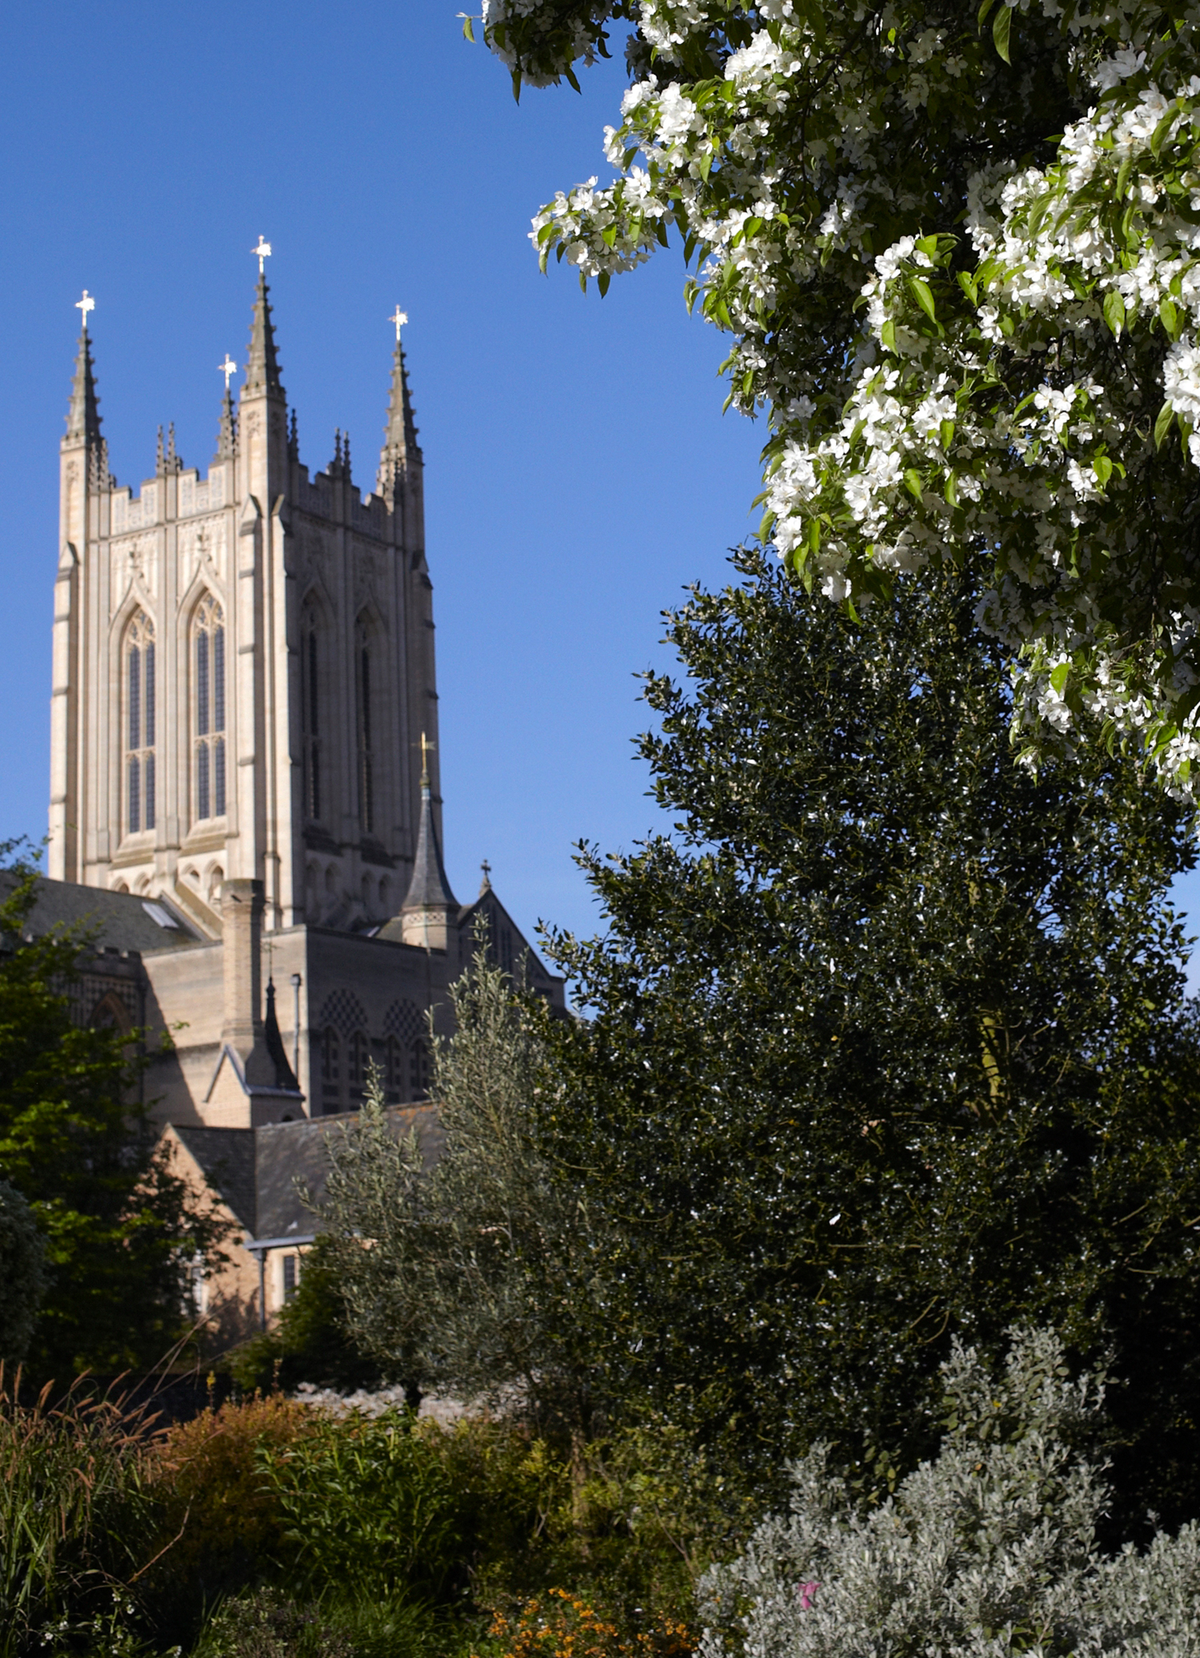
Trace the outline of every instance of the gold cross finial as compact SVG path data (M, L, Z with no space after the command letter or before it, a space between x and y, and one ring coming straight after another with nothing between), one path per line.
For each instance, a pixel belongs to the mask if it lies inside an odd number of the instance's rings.
M75 302L75 307L81 310L83 327L86 333L89 313L95 309L95 301L85 287L80 301Z
M218 371L223 373L225 377L225 389L227 395L231 376L237 372L238 367L236 363L232 360L227 351L223 364L218 365Z
M260 279L264 273L264 263L266 258L271 256L272 252L271 244L267 242L260 233L257 247L251 250L252 254L258 257L259 265Z
M401 330L403 325L407 324L409 319L407 313L402 312L398 304L393 315L387 320L395 325L397 346L401 340Z
M428 761L428 756L431 751L435 751L436 746L428 741L426 734L422 732L420 741L422 757L422 767L421 784L423 788L429 787L430 783Z

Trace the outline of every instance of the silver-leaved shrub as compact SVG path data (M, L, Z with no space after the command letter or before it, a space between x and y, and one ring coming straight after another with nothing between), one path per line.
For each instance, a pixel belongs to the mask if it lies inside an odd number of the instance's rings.
M880 1505L865 1510L819 1446L793 1467L791 1514L761 1523L740 1559L707 1572L699 1588L705 1625L699 1658L990 1658L1019 1653L1048 1658L1187 1658L1200 1653L1200 1528L1189 1522L1175 1537L1159 1534L1144 1552L1127 1545L1116 1557L1101 1551L1096 1534L1108 1503L1104 1461L1091 1452L1103 1412L1103 1383L1093 1376L1070 1380L1060 1340L1050 1331L1016 1332L1002 1375L997 1377L975 1351L958 1346L944 1368L948 1411L946 1434L938 1457L920 1466Z

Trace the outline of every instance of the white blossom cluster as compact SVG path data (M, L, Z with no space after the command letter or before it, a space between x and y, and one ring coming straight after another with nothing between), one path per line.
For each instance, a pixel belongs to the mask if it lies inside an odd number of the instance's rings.
M485 38L495 54L513 71L517 81L542 87L557 83L576 60L589 67L595 60L603 26L614 7L604 0L587 8L586 14L579 14L553 0L482 0L482 20Z
M998 0L991 17L954 0L851 0L835 9L814 0L642 0L619 5L505 0L506 9L552 14L565 51L586 58L613 16L631 19L634 80L605 146L616 180L560 193L534 220L532 235L544 268L552 251L602 288L678 231L699 267L687 299L734 339L726 364L734 406L769 415L764 530L801 577L837 601L859 606L934 559L983 559L995 578L979 619L1019 656L1017 717L1030 747L1096 722L1143 744L1176 791L1189 794L1200 747L1200 433L1200 14L1195 0L1162 11L1127 0ZM1040 122L1066 109L1060 136L1043 140L1037 166L1020 165ZM952 177L945 157L973 157ZM544 55L527 79L554 67Z
M1080 1658L1193 1658L1200 1653L1200 1528L1189 1524L1175 1537L1159 1534L1146 1551L1102 1555L1095 1539L1108 1500L1102 1467L1079 1451L1079 1440L1097 1427L1103 1392L1093 1381L1068 1382L1060 1343L1042 1331L1017 1338L1002 1377L994 1378L973 1351L958 1349L943 1370L955 1417L938 1456L904 1480L894 1496L864 1514L818 1448L795 1468L792 1513L759 1526L740 1560L707 1573L699 1588L708 1623L699 1658L853 1658L866 1654L919 1653L926 1658L998 1658L1013 1653Z

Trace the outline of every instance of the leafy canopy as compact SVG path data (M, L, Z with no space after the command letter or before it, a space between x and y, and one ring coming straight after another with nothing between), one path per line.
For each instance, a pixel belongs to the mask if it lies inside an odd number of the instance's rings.
M36 938L28 935L28 920L36 900L38 875L33 865L15 856L0 903L0 1175L26 1199L45 1241L46 1289L28 1353L28 1366L38 1376L63 1378L87 1368L110 1372L156 1364L186 1331L189 1283L194 1263L216 1256L221 1224L195 1211L183 1183L167 1169L145 1106L135 1098L139 1063L119 1032L72 1023L68 990L77 979L89 939L77 930L55 930ZM9 844L0 854L11 859L20 849Z
M676 815L677 830L609 860L586 848L581 860L609 922L601 939L554 936L551 950L593 1018L549 1029L558 1085L536 1105L538 1148L575 1188L597 1231L588 1291L571 1313L590 1320L606 1398L648 1400L707 1439L731 1434L746 1457L796 1452L820 1437L882 1469L898 1446L916 1455L931 1429L937 1366L956 1336L993 1351L1013 1321L1054 1322L1077 1353L1114 1351L1117 1482L1131 1504L1189 1513L1197 1506L1193 1346L1200 1291L1195 1227L1200 1214L1198 1034L1182 999L1181 929L1164 895L1173 873L1191 863L1185 813L1148 788L1132 763L1097 750L1029 776L1007 740L1010 697L1002 650L974 627L977 589L967 576L939 575L872 608L859 626L791 583L773 562L743 554L743 582L715 595L697 592L668 625L686 679L650 676L646 692L662 730L641 740L660 806Z
M433 1092L438 1104L437 1162L430 1170L416 1135L398 1136L384 1109L377 1075L370 1084L358 1122L329 1142L330 1170L322 1214L324 1259L336 1273L348 1332L357 1347L410 1387L415 1404L425 1389L504 1404L519 1396L534 1416L585 1429L590 1411L588 1324L565 1310L586 1292L588 1221L569 1185L559 1182L534 1141L532 1107L545 1085L544 1017L491 960L480 936L470 968L451 989L456 1031L435 1043Z
M1021 658L1016 721L1034 751L1094 722L1146 745L1173 788L1188 794L1200 745L1200 567L1196 555L1200 410L1200 167L1200 10L1188 0L1116 0L1096 10L1059 0L852 0L484 0L484 36L520 85L553 83L606 51L610 25L623 25L632 82L604 148L617 177L562 192L534 218L533 238L544 268L551 251L601 287L678 234L697 267L686 297L733 339L726 363L734 406L769 414L764 530L804 582L855 608L888 595L898 575L952 562L981 572L980 621Z

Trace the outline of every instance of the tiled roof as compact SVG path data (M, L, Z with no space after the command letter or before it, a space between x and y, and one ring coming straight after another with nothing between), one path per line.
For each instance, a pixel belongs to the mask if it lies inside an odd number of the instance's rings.
M59 926L81 927L95 938L96 947L147 953L199 942L198 935L179 910L165 898L144 899L138 896L111 892L104 889L38 877L36 900L25 929L38 937ZM0 871L0 898L7 897L17 882L11 871Z
M229 1129L176 1126L174 1130L201 1170L207 1183L218 1193L251 1238L283 1238L290 1234L307 1235L320 1229L316 1217L301 1198L299 1187L307 1186L318 1203L324 1195L328 1168L325 1137L342 1134L358 1115L349 1114L260 1126L256 1129ZM443 1139L433 1104L388 1108L387 1115L396 1136L416 1130L426 1168L430 1168L440 1155Z

